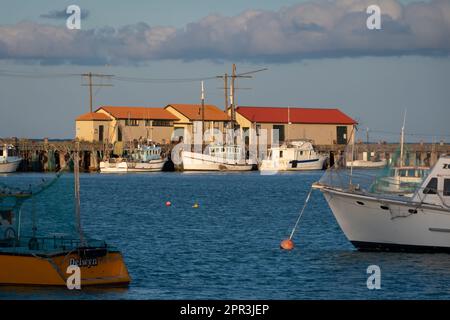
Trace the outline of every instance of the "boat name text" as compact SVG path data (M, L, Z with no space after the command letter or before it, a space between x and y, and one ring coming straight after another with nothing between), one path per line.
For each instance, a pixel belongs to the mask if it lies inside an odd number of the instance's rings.
M97 266L98 265L98 261L96 258L90 259L76 259L72 258L71 260L70 258L70 265L75 265L81 267L87 267L89 268L93 266Z

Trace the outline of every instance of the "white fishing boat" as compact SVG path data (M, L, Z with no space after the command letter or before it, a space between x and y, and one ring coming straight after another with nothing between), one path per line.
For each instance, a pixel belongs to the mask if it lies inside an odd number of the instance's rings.
M347 161L346 163L347 167L351 167L361 169L372 169L385 167L387 165L387 161L388 160L385 159L381 160L374 160L376 161L368 160L361 160Z
M354 174L344 175L336 170L329 170L319 182L315 183L313 187L320 190L323 194L346 237L354 246L361 250L377 250L435 252L450 252L450 156L442 156L433 167L430 173L415 191L412 197L407 197L391 194L373 193Z
M406 109L405 111L403 125L401 130L400 149L399 156L395 155L386 171L381 174L373 186L374 191L379 192L396 193L405 196L412 196L417 187L423 182L423 180L429 173L430 168L423 166L416 166L406 165L405 131L406 117Z
M0 173L11 173L17 171L18 168L22 160L22 158L18 156L17 151L15 147L11 145L3 145L3 147L0 146Z
M100 162L100 173L117 173L140 172L151 172L162 171L162 169L166 160L161 157L161 148L158 146L138 146L138 148L131 153L130 156L122 158L111 158L105 161Z
M394 167L388 168L388 174L384 175L384 174L379 177L373 186L373 191L378 192L394 193L399 194L405 196L412 196L417 187L423 182L423 180L429 173L430 168L422 166L403 166L399 167Z
M205 148L204 153L184 151L184 149L181 153L183 168L184 171L251 171L256 162L246 159L244 151L240 146L234 145L210 145Z
M259 169L262 171L286 171L309 170L323 170L327 157L319 154L315 151L311 141L301 140L303 141L293 141L291 143L269 149L269 151L267 159L262 160Z

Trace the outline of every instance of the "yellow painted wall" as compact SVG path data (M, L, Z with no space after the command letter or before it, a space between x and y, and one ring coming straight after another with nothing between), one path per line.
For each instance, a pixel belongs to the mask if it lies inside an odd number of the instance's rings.
M191 143L193 143L194 135L194 126L201 128L199 124L200 121L192 121L174 108L169 105L165 109L171 113L179 119L178 121L174 121L174 127L184 128L184 132L185 142L187 143L186 137L189 136L191 137ZM224 121L205 121L205 131L210 130L216 127L222 132L224 128ZM207 142L212 142L213 138L211 136L211 140Z
M129 141L143 139L149 139L157 143L169 143L174 130L173 126L168 127L160 126L145 126L145 120L138 120L139 126L129 126L125 125L125 120L121 120L117 120L117 127L120 127L122 131L122 141ZM117 138L117 128L115 131L115 141Z
M104 126L104 131L103 138L105 142L109 139L110 125L111 121L76 121L76 138L83 141L87 141L91 142L99 140L99 126L102 125Z

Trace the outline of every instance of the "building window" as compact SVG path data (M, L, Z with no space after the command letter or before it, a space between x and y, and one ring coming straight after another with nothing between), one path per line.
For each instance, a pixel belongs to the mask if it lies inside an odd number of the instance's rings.
M152 126L152 120L147 120L149 119L145 120L145 126Z
M153 126L164 127L169 127L173 126L173 121L165 120L153 120L153 124L152 124Z
M432 178L426 187L423 191L424 194L437 194L437 188L438 182L437 178Z
M444 196L450 196L450 179L444 179L444 188L443 192Z
M256 124L256 135L259 136L260 136L261 128L261 124Z
M284 142L285 140L285 129L284 125L273 125L272 138L272 143L277 142Z
M342 145L348 144L346 143L348 142L347 135L347 126L338 126L336 127L337 133L337 144Z
M125 125L128 126L139 126L139 120L135 119L126 119L125 121Z

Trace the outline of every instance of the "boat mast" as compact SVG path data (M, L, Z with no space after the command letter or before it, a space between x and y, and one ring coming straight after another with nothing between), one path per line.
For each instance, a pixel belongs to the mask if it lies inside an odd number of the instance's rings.
M232 75L230 85L230 98L231 118L232 140L232 144L235 144L235 88L236 70L236 66L234 63L232 66Z
M352 160L350 170L350 177L349 182L350 186L352 185L352 181L353 169L355 158L354 154L355 146L355 141L354 137L355 133L355 128L354 126L352 130L352 134L350 138L351 140L352 138L352 145L351 152Z
M403 125L401 130L401 134L400 151L400 167L403 167L404 165L404 134L406 118L407 110L405 107L404 118Z
M201 140L202 146L202 150L203 152L204 138L204 132L205 132L204 128L205 112L204 114L205 104L205 96L204 87L204 83L205 82L201 81L201 112L202 130L202 136Z
M79 234L80 241L80 245L83 246L85 245L85 240L83 234L81 225L80 204L80 194L79 171L79 157L80 145L79 141L75 142L74 165L74 178L75 200L75 211L76 225L77 231Z
M372 160L371 157L370 149L369 140L369 129L367 126L366 131L366 137L367 153L367 160Z

